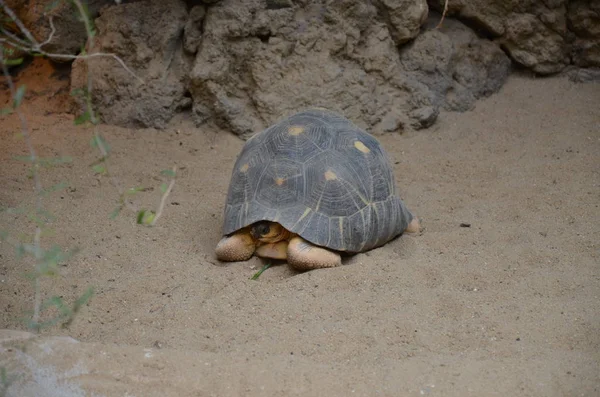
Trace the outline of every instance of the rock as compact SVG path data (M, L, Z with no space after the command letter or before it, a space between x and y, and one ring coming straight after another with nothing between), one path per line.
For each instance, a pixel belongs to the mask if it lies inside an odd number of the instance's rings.
M266 8L269 9L274 9L289 8L293 6L293 4L291 0L266 0Z
M74 5L69 2L56 2L56 7L48 9L52 2L36 0L8 0L7 4L16 14L37 41L41 43L52 37L50 41L42 47L48 53L76 55L87 40L87 35L84 24L80 20L80 15ZM100 9L105 5L114 4L112 0L87 0L86 3L89 15L93 19L97 16ZM52 16L55 31L51 37L52 29L48 17ZM64 61L55 57L54 61Z
M600 82L600 68L587 68L572 67L565 69L565 73L571 81L579 83L586 83L593 82L597 83Z
M488 35L492 37L501 37L505 32L505 17L514 9L517 4L500 0L447 0L448 7L446 17L456 17L473 28L483 31ZM431 9L435 10L442 14L446 0L429 0L428 2Z
M567 33L566 18L566 0L551 0L547 1L527 0L516 2L508 2L501 0L455 0L449 2L447 17L455 16L466 24L477 30L481 36L487 36L496 39L514 61L540 74L552 74L560 71L569 63L568 48L565 37ZM429 0L430 7L438 11L443 10L445 0Z
M183 44L186 51L191 54L195 54L201 42L202 34L202 24L206 13L205 6L194 6L190 11L189 17L184 29L184 40Z
M557 73L564 69L567 65L572 64L582 67L600 67L600 3L596 0L551 0L547 1L527 0L516 2L509 2L502 0L453 0L448 2L447 18L454 16L479 32L480 36L488 36L500 43L513 60L537 73L545 75ZM445 0L429 0L430 7L441 12L444 7Z
M420 30L420 28L427 18L429 9L426 0L379 0L384 11L383 15L385 20L391 28L390 31L392 37L398 46L416 37Z
M563 36L555 31L548 28L538 16L527 13L517 14L512 12L506 20L506 32L501 41L502 44L506 49L514 60L540 74L552 74L561 71L568 63L568 49Z
M96 23L98 33L94 47L90 52L113 53L120 57L131 70L145 82L142 83L125 70L115 59L108 57L96 57L90 60L89 67L93 83L93 98L104 122L124 126L134 126L163 128L176 112L183 108L191 106L191 100L187 95L187 76L190 65L190 60L183 51L182 39L188 16L185 2L181 0L166 3L159 0L148 0L112 6L103 9ZM72 88L83 88L86 74L85 62L79 61L74 63L72 74Z
M414 110L411 115L417 125L412 126L416 129L425 128L432 126L436 119L439 113L439 109L431 106L427 106L422 108Z
M573 64L582 67L600 67L600 2L593 0L569 0L567 17L570 30L573 32L575 37L572 44L571 55Z
M511 69L511 62L504 52L494 43L489 40L479 38L473 31L458 21L447 19L439 30L433 28L440 19L440 15L432 14L428 21L428 28L411 43L402 49L400 60L407 74L426 85L432 92L434 107L425 106L414 111L411 116L423 127L430 126L437 116L435 105L453 111L465 111L471 109L477 99L488 96L498 91L507 79Z
M439 114L439 107L462 111L469 109L478 98L492 94L502 86L510 70L510 60L494 42L481 38L457 21L448 21L441 30L433 29L440 16L425 19L428 13L425 3L383 1L376 4L354 0L345 0L324 5L312 2L268 8L262 1L225 0L208 9L204 22L204 37L191 74L191 90L194 101L194 116L198 124L213 118L223 127L243 137L247 137L287 115L309 106L323 106L338 111L372 133L380 133L425 128L431 125Z
M393 19L388 12L393 2L389 1L381 6L387 10L385 14L371 3L355 0L345 0L324 5L311 2L277 2L249 1L224 0L208 8L204 23L204 37L191 74L191 92L194 99L194 116L198 123L215 118L220 125L243 137L247 137L285 116L308 106L323 106L339 111L365 128L371 128L374 133L401 129L411 124L409 114L413 107L410 101L412 91L428 88L403 78L393 35L400 41L417 34L423 11L415 12L411 6L397 7ZM404 25L411 28L402 32L395 28L392 34L386 22L386 17L400 27L402 14L409 18Z

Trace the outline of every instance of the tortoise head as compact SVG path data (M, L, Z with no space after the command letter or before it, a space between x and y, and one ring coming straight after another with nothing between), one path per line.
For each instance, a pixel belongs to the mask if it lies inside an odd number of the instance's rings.
M261 221L252 225L251 230L251 234L253 238L262 242L269 243L273 243L284 240L289 236L289 232L279 224L274 222L266 221Z

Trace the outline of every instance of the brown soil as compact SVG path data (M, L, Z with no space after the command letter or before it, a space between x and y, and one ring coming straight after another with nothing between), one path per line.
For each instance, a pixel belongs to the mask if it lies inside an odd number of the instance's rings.
M196 128L183 117L166 130L132 130L101 125L100 129L112 148L110 168L124 186L154 186L154 190L141 193L133 200L138 207L155 207L159 200L160 171L176 164L180 173L164 214L154 228L137 226L134 214L126 211L113 221L109 217L119 195L106 178L95 176L89 166L99 154L88 145L93 131L73 125L73 117L64 112L65 81L49 91L41 84L23 105L36 148L42 156L73 156L73 163L41 171L45 187L65 180L69 187L44 197L44 206L57 217L51 224L54 234L42 237L46 246L79 247L81 253L59 267L60 275L41 283L45 296L60 295L70 302L92 285L97 293L68 329L50 328L43 335L67 335L86 343L58 345L53 355L27 350L39 363L37 379L52 377L39 368L53 365L64 391L53 395L70 395L64 389L69 382L105 395L174 396L376 395L387 396L596 396L600 394L600 208L600 84L577 85L562 77L538 79L514 75L498 94L479 102L473 112L444 114L432 128L415 133L379 137L392 158L403 200L425 223L423 234L405 235L383 247L347 260L342 267L296 274L284 264L270 268L257 280L248 279L262 266L260 260L225 265L214 260L213 249L219 239L223 206L232 165L244 142L224 131ZM27 154L25 143L14 134L20 129L15 115L3 118L0 127L0 205L14 207L33 204L32 184L25 165L13 157ZM20 319L33 305L32 287L23 274L32 268L29 260L17 259L13 248L3 243L0 247L0 329L25 329ZM23 214L0 213L0 226L15 235L33 232L34 226ZM12 385L13 395L35 395L23 382ZM3 346L0 350L15 366L21 356ZM49 73L41 66L37 74Z

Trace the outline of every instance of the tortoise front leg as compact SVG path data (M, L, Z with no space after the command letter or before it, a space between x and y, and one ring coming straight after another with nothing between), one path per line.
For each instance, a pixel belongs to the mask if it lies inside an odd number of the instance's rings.
M251 235L249 230L245 229L233 234L222 238L217 245L215 251L217 259L228 262L243 261L250 259L254 253L256 248L255 242Z
M314 245L299 237L293 237L288 244L287 259L289 265L298 270L302 271L323 268L335 267L341 265L341 256L337 253Z

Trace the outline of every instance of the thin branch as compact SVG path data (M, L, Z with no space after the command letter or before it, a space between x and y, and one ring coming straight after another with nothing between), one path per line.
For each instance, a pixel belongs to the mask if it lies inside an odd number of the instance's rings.
M95 57L109 57L114 59L130 74L143 84L145 81L135 74L124 62L121 58L114 54L110 53L96 53L84 55L75 55L50 53L40 48L49 43L52 39L56 31L53 22L52 16L49 16L49 21L51 28L51 32L48 38L43 43L38 43L29 30L24 25L9 7L5 4L4 0L0 0L0 4L8 15L17 25L30 42L30 46L20 43L26 43L14 35L2 29L3 34L11 38L15 42L11 42L5 39L0 39L0 42L6 42L15 47L28 52L36 52L48 57L58 59L87 59ZM93 37L90 23L87 17L83 18L90 43L88 47L93 48ZM75 3L80 14L84 17L86 14L81 2L76 0Z
M29 152L32 165L32 171L34 182L34 188L36 195L35 207L38 214L42 211L42 192L43 188L41 182L38 171L39 164L37 155L30 136L26 119L19 107L21 106L16 106L15 109L21 123L21 131L26 143ZM4 77L9 87L12 98L16 98L16 89L13 81L9 73L8 68L4 60L4 46L0 42L0 63ZM37 276L34 280L34 292L35 290L33 322L37 323L39 319L41 300L41 292L39 280ZM36 268L42 257L40 247L41 227L37 224L33 242L36 261Z
M109 57L115 59L126 71L140 82L145 83L143 79L136 75L124 62L121 58L114 54L110 53L102 53L98 52L90 54L84 55L76 55L64 54L50 53L41 49L36 46L27 46L12 42L6 39L0 39L0 43L6 43L14 47L27 52L36 52L50 58L61 59L69 59L73 60L78 59L82 59L86 60L91 58L104 57Z
M100 53L95 53L79 57L84 58L87 66L87 79L86 106L88 113L90 117L90 121L94 127L94 134L96 143L101 153L103 159L108 158L108 151L104 144L104 140L102 139L98 130L98 120L92 104L92 98L93 82L89 67L89 59ZM109 170L108 164L104 161L104 165L105 171L113 185L119 193L122 199L122 202L126 207L135 212L137 211L132 204L127 201L124 188L122 187L118 178L112 175ZM79 0L73 0L74 3L83 19L88 39L86 46L93 49L94 43L94 37L90 23L82 4ZM105 55L114 57L123 67L139 80L143 82L140 78L135 75L124 63L120 58L113 54L105 54Z
M108 158L108 151L98 130L98 119L92 104L92 97L93 83L89 69L89 59L99 57L110 57L117 61L121 66L125 70L143 84L144 80L137 76L125 63L121 58L114 54L110 53L100 53L98 52L90 54L86 50L84 55L57 54L45 51L41 47L49 43L52 39L56 31L53 21L52 16L49 16L49 22L51 29L49 37L43 43L38 43L31 33L16 16L12 10L5 4L4 0L0 0L0 4L15 23L31 43L27 43L15 35L2 29L2 32L11 39L0 38L0 45L4 42L14 47L27 52L36 52L49 58L62 59L84 59L88 68L87 79L86 106L90 121L94 127L94 131L95 141L103 159ZM89 19L81 1L82 0L72 0L82 18L86 31L88 39L86 46L89 49L94 47L94 33ZM104 161L104 168L112 183L120 194L122 199L122 204L131 210L137 212L133 205L127 201L125 192L118 179L109 172L108 168L108 164ZM152 222L153 225L162 214L166 200L174 185L176 179L172 179L166 191L162 196L158 211Z
M37 42L31 33L24 25L12 10L12 9L5 4L4 0L0 0L0 4L3 8L6 13L15 23L31 43L37 43Z
M173 176L167 188L163 194L160 202L159 207L151 223L151 225L155 225L155 224L162 214L167 197L169 196L172 189L175 183L175 177ZM175 165L172 169L174 176L176 172L176 170Z
M449 0L445 0L444 10L443 11L442 16L437 26L436 25L436 29L439 29L441 26L445 18L448 8L448 4Z
M10 32L5 29L0 25L0 32L15 42L16 43L11 43L9 40L5 39L0 39L0 41L5 42L13 46L18 46L27 47L28 43L24 40L23 40L11 32Z
M51 42L56 31L53 21L53 16L50 15L48 18L49 19L49 23L51 28L51 32L47 39L43 42L39 44L39 47L41 47Z

